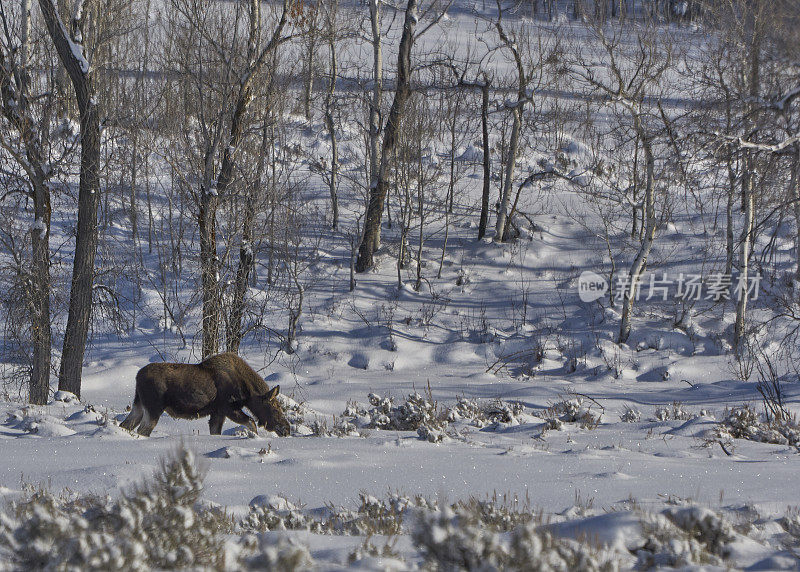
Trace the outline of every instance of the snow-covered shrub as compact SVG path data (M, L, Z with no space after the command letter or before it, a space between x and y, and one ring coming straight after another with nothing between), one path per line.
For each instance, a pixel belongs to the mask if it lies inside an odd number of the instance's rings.
M779 522L790 538L789 544L796 546L800 546L800 512L796 509L790 511L779 520Z
M153 568L172 569L192 566L215 567L221 565L223 539L221 534L230 530L230 522L225 516L215 511L200 509L195 506L202 491L202 475L196 466L191 452L183 450L163 463L158 474L115 501L90 497L65 500L43 490L12 506L14 517L5 516L0 534L0 543L9 553L10 558L24 568L51 569L144 569Z
M241 538L238 542L239 552L243 554L236 560L237 568L257 570L275 570L283 572L291 572L308 570L313 567L314 562L307 547L298 544L290 538L268 534L249 534Z
M381 397L374 393L370 393L368 397L371 406L368 410L356 403L349 403L342 415L345 418L350 417L355 424L362 427L406 431L417 431L421 439L436 442L443 440L448 423L445 412L441 411L436 402L429 397L425 397L415 391L403 402L395 406L393 397Z
M45 570L135 570L200 568L205 569L237 568L237 563L231 563L226 546L226 536L233 531L233 522L224 512L203 507L198 501L203 490L203 474L197 467L193 453L182 448L176 454L164 461L156 474L114 501L94 496L57 496L45 490L33 491L10 506L9 512L0 512L0 559L10 563L13 568ZM240 547L236 557L244 560L238 564L248 566L249 558L270 558L273 553L280 557L281 550L268 550L260 544L247 549ZM291 563L293 557L286 555L286 562Z
M512 533L510 543L510 563L508 569L522 571L536 570L541 571L570 571L577 570L589 572L613 572L620 569L619 560L610 553L602 551L588 542L580 542L572 539L556 537L548 532L543 532L534 524L517 527Z
M507 569L509 562L509 549L499 533L483 527L473 514L466 509L455 510L449 506L439 510L417 512L417 521L412 531L412 539L424 557L427 565L435 569L446 571L466 570L470 571L477 570L486 571Z
M475 427L485 427L489 422L486 418L483 408L478 404L477 400L471 399L464 397L458 397L457 402L455 406L447 410L447 418L449 422L461 420L470 420Z
M701 543L691 537L683 531L673 525L661 515L647 515L643 520L643 526L647 536L646 540L642 546L634 552L637 559L637 568L643 570L670 568L682 568L700 564L709 564L718 565L722 562L716 557L705 550Z
M613 571L619 569L619 561L610 555L603 555L599 549L589 543L554 536L543 530L535 521L515 527L509 535L500 533L485 525L474 511L462 505L455 505L441 510L429 511L418 511L416 525L412 531L412 538L424 557L426 565L432 569L445 571L466 570L493 571L497 570L522 571L569 571L574 570L597 571Z
M505 402L499 399L483 402L463 397L459 397L455 406L447 410L447 421L469 420L473 426L482 428L492 424L518 424L517 417L525 411L522 403L514 401Z
M683 403L675 401L670 405L656 407L654 411L654 421L666 421L673 420L686 421L698 417L698 415L685 409Z
M360 504L356 518L349 522L345 522L345 527L355 528L360 535L372 535L376 534L390 536L401 533L403 518L406 509L412 501L401 497L392 497L382 500L362 492L359 496Z
M516 498L509 500L505 498L501 501L497 496L483 500L471 497L465 501L460 501L453 506L460 512L469 515L484 527L501 532L507 532L520 525L532 522L535 516L529 508L527 503L520 505Z
M635 551L641 569L656 569L666 567L686 567L701 564L722 565L730 553L729 544L734 538L733 528L729 522L711 510L693 506L669 508L661 514L643 513L642 518L642 526L646 536L646 540L642 547Z
M391 558L397 560L399 565L403 563L399 560L401 555L395 549L396 536L380 546L373 543L371 538L367 537L361 545L351 552L348 558L348 562L352 564L367 560L374 558L378 558L382 559Z
M410 506L426 506L421 499L412 500L405 497L390 497L384 500L362 493L360 497L360 506L358 510L329 506L324 514L316 513L310 514L282 498L262 504L251 505L249 514L239 522L239 529L248 532L258 532L296 530L303 530L318 534L363 535L392 535L401 533L404 510Z
M518 424L517 417L524 412L524 407L521 403L513 401L507 402L497 399L483 405L483 414L491 423Z
M86 539L89 525L86 519L82 517L79 511L70 511L68 499L57 497L47 490L28 491L28 496L10 507L10 513L0 511L0 560L20 569L33 569L46 570L73 565L88 564L80 553L82 539ZM104 533L94 537L95 542L102 543L110 540ZM126 562L120 559L112 563L116 565Z
M794 418L782 420L773 419L769 422L748 403L740 406L725 410L722 421L717 425L716 436L720 438L730 437L750 440L759 442L786 445L800 449L800 426Z
M283 409L285 418L289 423L294 425L304 423L306 415L307 415L311 412L306 406L283 394L278 394L277 399Z
M442 429L433 428L427 425L423 425L416 431L420 439L433 443L439 443L444 441L448 438L446 432Z
M584 405L584 400L579 397L562 400L554 403L546 410L545 415L549 422L547 426L550 429L561 429L560 423L580 423L581 427L587 429L594 429L600 424L601 420L602 414L596 414L591 410L591 406Z
M361 437L367 435L361 433L353 422L349 419L345 417L334 418L333 425L329 428L327 422L323 419L317 419L310 425L311 434L318 437Z
M621 421L628 423L638 423L641 419L641 413L638 409L625 405L623 413L620 416Z
M696 506L675 507L665 510L663 514L678 527L688 533L695 539L703 544L708 551L718 556L726 558L730 552L728 545L734 538L734 531L732 526L725 518L711 510Z
M273 503L251 506L248 515L240 521L239 526L243 531L260 532L295 530L305 530L317 533L324 533L324 526L322 522L309 516L299 508L288 502L280 508Z

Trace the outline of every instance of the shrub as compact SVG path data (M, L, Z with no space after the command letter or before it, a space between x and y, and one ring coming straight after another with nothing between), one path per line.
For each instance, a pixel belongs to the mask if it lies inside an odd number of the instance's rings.
M445 413L439 409L438 405L429 395L425 397L416 392L408 396L404 402L395 406L393 397L381 397L374 393L370 393L368 397L371 406L368 410L356 403L349 403L342 416L351 418L353 422L361 427L405 431L417 431L420 438L433 442L443 441L448 423Z
M635 408L625 405L623 413L620 416L621 421L628 423L638 423L641 419L641 412Z
M292 572L306 570L314 566L314 562L307 548L284 536L276 536L268 534L249 534L241 538L238 542L239 548L244 555L236 559L238 567L255 570L277 570L283 572Z
M721 566L730 553L729 544L734 538L734 532L730 523L719 515L710 510L699 507L692 506L666 509L662 514L642 513L642 526L646 536L646 540L643 546L635 551L639 567L645 569L669 567L687 567L702 564Z
M476 512L462 504L440 510L418 512L417 523L412 533L412 538L424 556L426 565L433 569L445 571L468 570L492 571L497 570L522 571L538 570L543 571L611 571L619 569L619 560L611 555L603 555L599 549L588 543L554 536L532 521L515 527L509 535L503 535L485 526Z
M556 402L550 405L545 413L548 429L561 429L561 423L580 423L581 428L590 429L595 429L601 422L602 413L596 414L591 410L591 406L585 406L583 398L577 397Z
M686 421L698 417L698 415L685 409L683 404L675 400L671 405L665 406L659 406L654 409L654 421L666 421L673 420Z
M98 570L119 569L132 570L202 568L216 569L237 567L226 548L226 535L233 531L233 523L225 513L198 504L203 488L203 473L197 467L193 454L182 447L176 454L162 462L160 469L153 477L121 495L117 501L93 496L55 495L46 490L30 490L26 497L10 506L10 512L0 512L0 552L11 565L23 569L54 570ZM241 566L250 566L252 561L286 562L286 570L294 562L308 562L299 549L290 549L260 541L246 542L237 548L234 558L241 559Z
M386 500L380 500L363 492L360 496L360 508L355 511L339 507L330 506L325 516L307 514L299 508L284 500L277 507L275 503L251 506L249 514L239 522L239 529L250 532L258 532L296 530L304 530L319 534L364 535L392 535L401 533L404 510L414 502L404 497L390 497Z
M568 571L579 570L589 572L611 572L619 570L620 564L618 559L609 554L605 554L598 548L589 543L566 538L555 537L548 532L543 532L533 524L516 528L511 536L510 547L510 570L527 571L531 570L550 571Z
M759 442L793 446L800 450L800 427L794 417L780 419L773 417L768 421L749 404L745 404L740 406L725 410L723 420L718 424L715 432L717 437L722 439L728 437L746 439Z
M468 420L475 426L481 428L494 424L519 424L517 417L524 412L524 407L521 403L514 401L507 402L497 399L481 403L476 400L459 397L455 406L447 411L447 421Z
M426 564L436 569L445 571L466 570L501 570L506 568L509 563L509 552L506 543L502 542L499 534L481 526L475 515L464 509L457 510L450 507L446 507L441 510L417 512L417 522L412 531L412 539L424 556Z

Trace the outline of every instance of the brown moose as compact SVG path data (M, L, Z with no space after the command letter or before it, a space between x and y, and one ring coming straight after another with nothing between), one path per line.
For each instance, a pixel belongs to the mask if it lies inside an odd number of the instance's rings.
M277 397L281 386L274 386L271 391L267 384L243 359L233 353L222 353L208 358L198 364L152 363L140 369L136 377L136 387L132 410L120 426L131 431L138 427L138 433L149 437L164 410L175 418L194 419L210 415L209 426L211 435L220 435L225 418L257 430L257 424L282 436L289 435L290 428ZM258 424L243 411L244 406L257 418Z

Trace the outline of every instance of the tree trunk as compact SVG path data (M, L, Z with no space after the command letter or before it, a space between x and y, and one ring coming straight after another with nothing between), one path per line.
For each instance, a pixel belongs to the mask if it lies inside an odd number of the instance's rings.
M733 166L733 158L729 156L727 160L728 188L726 200L726 250L725 275L730 276L732 272L735 246L734 245L734 221L733 212L736 195L736 180L737 176Z
M737 301L733 341L734 350L738 356L741 350L742 341L745 334L745 326L747 307L747 286L749 279L749 262L754 236L755 208L754 185L755 152L747 149L744 153L742 169L742 198L744 218L740 240L738 281L745 286ZM748 110L745 121L745 133L748 138L753 138L757 130L752 114L760 93L760 58L761 34L755 22L751 22L751 36L748 43L749 55L748 59L747 82L749 100L747 104ZM754 14L747 14L748 18L754 18Z
M218 196L215 189L205 188L201 190L201 199L198 216L200 243L201 283L202 293L202 357L205 358L219 352L220 304L218 287L219 277L219 261L216 248L216 214L218 203Z
M252 242L255 213L255 202L251 196L247 202L243 219L242 239L239 250L239 261L234 286L234 291L231 310L227 326L226 339L226 351L237 354L243 336L242 325L248 281L253 270L255 261Z
M389 117L386 123L377 178L375 186L370 189L369 201L365 218L363 235L355 268L357 272L364 272L374 265L373 255L379 242L380 227L384 204L389 185L389 159L395 147L406 104L411 94L410 78L411 74L411 51L414 41L414 33L417 21L417 0L408 0L398 56L397 86Z
M69 391L80 397L82 368L91 316L95 258L98 238L98 225L97 216L100 199L99 171L100 167L100 131L99 112L95 99L95 89L91 67L85 58L83 48L77 40L67 36L67 28L61 20L53 0L38 0L50 36L54 43L62 64L70 78L73 85L80 114L81 132L81 152L78 207L77 232L68 316L63 345L59 379L59 390ZM80 33L80 22L73 22L71 28Z
M372 195L376 193L377 189L381 158L380 149L381 119L382 81L382 56L380 10L380 0L370 0L370 14L372 33L373 55L373 81L372 100L370 106L369 129L369 163L370 167L369 182L370 201L372 201ZM372 252L380 248L380 224L371 233L370 239L373 243L371 247Z
M505 172L499 210L496 223L494 242L503 242L506 238L507 217L517 156L521 128L523 105L523 101L519 101L513 111L513 121L511 137L506 161Z
M794 154L791 177L790 188L790 197L793 202L793 212L796 226L795 245L796 268L795 275L796 289L800 284L800 148L796 148Z
M295 353L297 344L296 341L298 323L303 311L304 297L304 286L299 280L296 267L289 270L297 292L297 301L295 307L289 307L289 321L287 333L287 340L285 350L287 354L291 354Z
M49 187L44 179L33 181L34 195L34 209L36 224L31 232L32 250L31 288L32 318L33 365L30 386L30 402L36 404L46 404L49 397L52 335L50 321L50 295L51 285L49 269L50 265L49 244L51 209Z
M414 291L420 291L422 280L422 270L421 259L423 250L425 217L424 207L425 199L425 185L422 161L423 153L421 140L419 140L417 150L418 161L417 170L417 215L419 219L419 223L418 246L416 256L416 278L414 286Z
M650 139L643 131L640 118L635 111L633 119L637 130L640 134L645 157L646 179L645 186L644 225L641 245L633 262L629 273L630 279L630 286L624 293L618 343L626 343L631 333L631 322L636 290L640 278L646 268L647 260L654 241L657 222L655 208L655 184L654 175L655 163Z
M738 279L742 285L747 285L749 278L749 262L753 241L754 210L755 206L752 169L752 158L749 156L750 152L746 152L744 163L744 167L742 187L742 197L744 209L744 217L743 226L740 237L739 258L739 274ZM737 301L734 328L733 346L738 356L741 349L741 343L745 335L745 325L748 298L746 286L740 293Z
M338 187L338 150L333 113L333 99L336 85L337 73L337 60L335 48L335 37L333 31L330 31L329 36L328 46L330 54L330 78L325 100L325 122L331 144L331 162L329 184L332 212L332 228L335 232L338 226L339 214L337 185Z
M31 12L31 0L21 0L21 20L19 65L21 85L19 90L27 97L28 87L30 48Z
M29 285L26 294L30 322L33 351L31 377L29 381L29 401L35 404L46 404L49 396L51 352L50 297L51 286L49 269L50 265L49 242L51 215L50 191L45 166L43 147L36 128L37 122L31 115L28 104L30 37L30 0L22 0L22 22L20 55L16 66L13 61L6 61L4 50L0 49L0 111L19 134L25 154L25 160L20 162L29 179L34 207L34 223L30 231L32 252ZM39 121L46 122L46 116Z
M282 42L281 35L287 21L288 11L288 1L284 0L281 18L266 47L260 51L260 10L258 1L252 1L250 9L250 31L248 39L248 67L240 85L232 118L227 144L224 150L215 190L205 187L201 193L200 217L202 286L203 290L203 358L218 352L220 341L221 303L219 285L220 264L216 248L216 212L220 196L225 196L232 182L237 159L237 153L244 132L249 106L252 100L252 83L255 77ZM253 267L251 238L252 234L252 220L256 213L248 211L245 216L251 220L244 222L251 227L244 232L240 252L240 263L237 272L237 280L242 279L240 301L234 303L233 316L228 322L235 327L234 344L237 348L241 338L241 319L247 282ZM206 180L210 184L210 171L207 170Z
M494 241L499 242L507 240L508 210L513 184L513 177L515 169L522 126L524 106L528 97L527 92L528 76L516 43L513 38L508 36L501 22L502 12L500 1L497 1L499 13L498 20L495 24L498 34L505 47L512 53L515 62L517 73L517 100L513 107L512 114L513 119L512 130L504 172L500 200L500 205L496 223Z
M242 238L239 251L239 261L234 286L234 293L226 333L226 350L233 353L237 353L243 336L242 326L245 304L245 297L250 277L253 273L255 266L255 258L253 248L253 234L256 212L256 200L262 186L262 181L266 167L266 160L271 131L268 124L268 114L265 114L264 124L262 130L261 152L259 158L254 187L250 191L245 204L245 210L242 222Z
M318 35L317 22L319 2L308 7L311 12L309 19L309 28L307 34L307 49L305 66L306 68L304 81L303 100L304 114L307 119L311 120L311 102L313 90L314 78L314 59L317 49Z
M478 234L478 240L481 240L485 235L488 221L490 190L491 163L489 141L488 121L489 107L489 81L485 78L481 88L482 97L481 112L483 153L483 185L481 203L481 209Z

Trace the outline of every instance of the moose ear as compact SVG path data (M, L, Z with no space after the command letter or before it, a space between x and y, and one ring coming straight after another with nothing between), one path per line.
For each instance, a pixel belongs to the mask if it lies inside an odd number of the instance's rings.
M271 400L276 398L280 390L280 387L281 386L277 385L271 389L265 396L266 401L267 400Z

